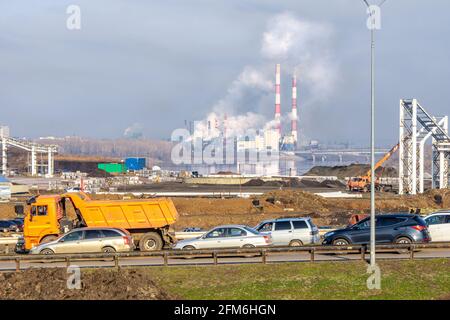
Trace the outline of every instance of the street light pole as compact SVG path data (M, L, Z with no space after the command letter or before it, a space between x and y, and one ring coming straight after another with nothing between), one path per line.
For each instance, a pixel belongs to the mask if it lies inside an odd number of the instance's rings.
M370 29L371 31L371 184L370 207L370 265L374 268L376 265L376 261L375 246L376 240L375 217L375 22L373 17L374 13L371 6L367 0L363 0L369 10L371 27ZM383 0L379 5L380 6L387 0Z
M374 30L372 27L371 34L371 194L370 198L371 208L370 219L371 221L370 226L371 230L370 239L370 263L373 268L376 264L375 251L375 190L375 75L374 71L375 63L375 47Z

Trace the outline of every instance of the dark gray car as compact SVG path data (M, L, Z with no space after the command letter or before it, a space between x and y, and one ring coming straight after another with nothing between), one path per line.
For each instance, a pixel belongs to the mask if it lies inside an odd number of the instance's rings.
M411 214L384 214L376 216L376 243L379 244L397 243L401 244L416 243L426 243L431 241L426 222L420 216ZM370 241L370 216L353 225L346 228L333 231L325 234L323 244L328 245L368 244Z

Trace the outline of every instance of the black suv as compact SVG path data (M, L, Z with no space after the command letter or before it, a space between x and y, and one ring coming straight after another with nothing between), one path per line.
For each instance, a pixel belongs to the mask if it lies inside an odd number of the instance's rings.
M376 244L391 243L405 244L414 243L425 243L431 241L426 222L420 216L412 214L385 214L376 216ZM353 225L346 228L329 232L325 234L323 244L328 245L368 244L370 241L370 216Z

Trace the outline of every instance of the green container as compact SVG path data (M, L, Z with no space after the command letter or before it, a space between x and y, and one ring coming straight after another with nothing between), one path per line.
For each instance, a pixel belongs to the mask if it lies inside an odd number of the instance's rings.
M124 164L122 163L99 163L98 165L98 169L105 171L109 173L124 173L126 172L126 168Z

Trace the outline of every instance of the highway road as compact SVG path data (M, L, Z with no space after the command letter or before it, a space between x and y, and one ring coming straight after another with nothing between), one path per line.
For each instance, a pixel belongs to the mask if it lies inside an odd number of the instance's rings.
M268 264L274 263L297 262L310 262L310 257L309 253L300 253L272 253L267 255L266 260ZM163 266L164 262L162 257L133 257L119 260L119 266L123 267L138 266ZM213 265L214 261L212 257L201 257L189 259L170 257L168 261L169 265L174 266L197 266ZM352 253L340 255L336 254L315 253L315 262L332 261L352 261L361 260L361 255ZM446 258L450 258L450 249L434 249L415 252L414 259ZM222 265L261 263L262 257L219 257L217 262ZM20 267L22 269L31 268L66 267L66 261L56 262L28 262L22 261ZM111 259L101 261L95 260L76 261L71 264L83 267L113 267L115 262ZM410 259L409 254L399 254L394 252L377 253L377 258L381 260ZM0 271L4 271L15 270L15 262L0 262ZM370 255L366 255L367 260Z

